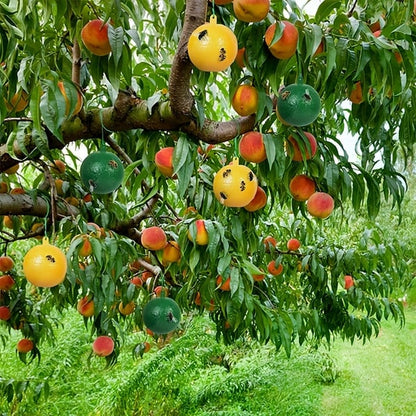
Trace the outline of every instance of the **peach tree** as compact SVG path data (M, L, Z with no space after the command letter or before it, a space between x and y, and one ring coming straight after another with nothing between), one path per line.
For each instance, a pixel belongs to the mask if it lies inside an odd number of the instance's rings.
M115 360L125 331L144 330L143 310L153 296L171 297L180 308L183 322L195 313L208 312L226 343L245 336L282 346L289 354L294 342L330 340L335 336L365 340L378 333L382 318L404 319L403 308L395 296L410 278L401 245L384 241L381 233L369 231L342 241L328 237L328 231L348 221L350 210L373 219L386 199L399 213L407 182L397 168L397 159L407 161L413 154L415 123L415 30L413 2L385 0L379 2L323 0L312 17L293 1L253 3L254 10L242 0L231 2L199 0L122 1L0 0L0 213L3 217L0 233L1 254L14 258L14 269L7 271L15 283L0 290L0 304L10 309L1 325L33 342L31 350L20 354L40 355L42 342L53 337L53 327L67 308L77 308L93 339L103 335L116 341L110 350L99 354ZM63 251L67 262L64 281L53 284L35 284L26 279L23 263L26 251L41 244L39 237ZM351 159L340 136L345 130L355 137L359 160ZM43 279L44 268L34 274Z

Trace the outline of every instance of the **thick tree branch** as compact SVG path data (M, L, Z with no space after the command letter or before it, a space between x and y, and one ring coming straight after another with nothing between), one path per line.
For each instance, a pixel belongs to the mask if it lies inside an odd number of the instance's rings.
M198 0L190 0L186 2L185 17L183 28L174 59L172 65L169 84L170 105L173 113L181 119L189 120L192 116L192 112L194 104L194 100L190 90L190 79L193 66L189 58L187 45L190 36L194 30L205 22L207 11L207 0L202 1Z
M28 194L12 194L4 193L0 195L0 215L29 215L39 217L45 217L49 211L49 203L44 198L37 196L39 197L34 198ZM57 212L56 213L58 217L78 216L78 209L68 204L57 204Z

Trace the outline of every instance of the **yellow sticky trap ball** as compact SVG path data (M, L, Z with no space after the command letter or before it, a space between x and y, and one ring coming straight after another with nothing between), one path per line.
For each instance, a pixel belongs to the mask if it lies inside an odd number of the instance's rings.
M232 163L223 167L216 174L213 183L213 190L216 197L220 203L228 207L243 207L249 204L254 197L257 191L258 183L257 178L253 172L247 166L239 165L238 158L234 158Z
M65 254L57 247L50 244L47 237L44 237L41 245L34 246L26 254L23 260L23 272L27 280L34 285L40 287L53 287L63 282L65 278L67 270L67 262Z
M191 61L200 71L217 72L227 69L234 61L237 55L238 49L238 44L237 39L232 30L226 26L221 24L217 24L217 19L215 15L211 15L210 22L197 27L191 35L188 42L188 54Z

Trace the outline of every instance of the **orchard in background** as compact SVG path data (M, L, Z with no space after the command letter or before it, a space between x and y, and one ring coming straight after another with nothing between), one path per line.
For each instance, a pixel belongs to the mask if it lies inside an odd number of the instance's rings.
M398 211L406 189L406 178L396 168L398 159L406 162L413 154L415 135L415 26L413 1L322 1L314 17L305 14L295 3L259 1L258 9L250 0L223 4L198 0L101 2L44 0L0 1L0 213L3 217L0 234L2 262L0 286L1 325L11 331L20 331L19 357L39 357L44 342L53 338L53 327L67 308L76 308L91 334L92 353L114 363L125 331L140 330L147 337L182 331L193 313L209 313L226 343L246 335L282 347L290 354L293 342L330 340L335 336L365 340L377 334L383 317L403 321L403 306L396 296L411 280L400 243L385 243L380 232L368 231L345 244L329 243L325 238L328 221L347 221L343 214L347 206L374 219L384 198ZM158 302L174 308L147 318L156 333L143 324L143 309L157 297L172 299ZM351 162L339 137L345 130L356 137L359 162ZM32 247L40 247L40 260L33 256Z

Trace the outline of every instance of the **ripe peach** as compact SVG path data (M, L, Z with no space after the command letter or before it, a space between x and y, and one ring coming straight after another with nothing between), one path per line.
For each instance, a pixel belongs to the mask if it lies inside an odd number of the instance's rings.
M258 97L258 93L255 87L250 85L239 85L233 95L231 102L233 109L241 116L247 116L257 112L259 98Z
M11 312L9 307L7 306L0 306L0 320L4 320L5 321L9 320L11 316Z
M28 100L28 95L24 90L20 90L14 94L10 100L11 101L4 100L5 102L6 108L8 112L13 112L11 111L19 112L24 110L27 106L29 101Z
M122 303L124 302L119 303L118 307L121 314L125 316L132 314L134 311L136 306L134 301L131 301L126 304Z
M240 154L244 160L248 162L259 163L263 162L267 158L265 146L262 133L254 131L252 131L244 134L239 143L239 150Z
M70 197L66 197L65 200L68 204L73 206L75 207L79 207L80 203L80 200L77 198L73 196L68 196Z
M90 237L87 235L83 235L82 238L82 244L81 244L78 252L79 256L84 257L86 257L92 254L92 245L90 241Z
M301 142L301 146L298 142L291 134L288 138L287 146L288 152L292 157L292 160L297 162L311 159L316 154L317 148L317 142L315 137L311 133L307 132L303 132L307 138L309 142L310 150L303 142L301 138L299 139ZM302 145L303 154L302 154L301 147Z
M354 286L354 280L352 276L350 275L345 275L344 278L344 288L347 290L352 287Z
M13 225L14 223L13 219L16 217L14 216L5 215L3 218L3 223L4 227L11 229L13 229Z
M297 175L290 180L289 189L291 194L294 199L298 201L305 201L316 191L315 181L306 175L302 174L301 175Z
M142 231L141 238L141 243L143 247L154 251L163 249L167 243L167 237L163 229L157 226L154 226L146 228Z
M319 44L313 55L313 56L317 56L324 52L325 46L325 42L324 37Z
M275 249L277 244L277 240L273 237L272 236L268 236L264 238L263 242L265 246L265 250L266 252L270 252L274 250Z
M233 8L236 18L244 22L258 22L264 19L267 15L269 11L270 5L270 0L233 0Z
M298 40L298 36L299 37L297 28L291 23L287 21L282 21L284 26L282 34L279 40L273 43L272 42L275 34L276 28L276 23L271 24L267 29L265 33L265 41L270 51L273 56L279 59L288 59L293 56L296 52Z
M8 291L14 286L15 282L13 278L9 274L5 274L0 276L0 290Z
M230 285L231 280L229 276L225 281L223 281L223 277L220 275L218 275L216 280L217 288L218 286L220 290L225 291L229 291L231 290Z
M258 282L259 281L263 281L265 278L265 274L263 273L259 273L261 274L252 274L252 276L253 280Z
M353 86L349 96L350 101L354 104L360 104L364 101L362 89L360 80L353 85Z
M195 221L196 232L195 243L198 245L207 245L209 240L208 232L207 231L205 226L205 222L203 219L199 219ZM188 229L188 239L193 242L194 241L192 237L191 233Z
M66 169L66 165L63 161L59 160L54 160L50 167L52 172L56 174L61 174L65 173Z
M2 256L0 256L0 272L7 272L11 270L14 266L14 262L12 258L10 256L4 255Z
M16 348L19 353L27 353L34 349L34 344L32 340L25 338L24 338L18 341Z
M95 304L93 300L87 295L83 297L77 302L77 311L83 316L88 318L89 317L93 316L95 311Z
M137 287L142 287L144 282L144 280L139 276L134 276L130 281L130 283L136 286Z
M293 251L295 251L299 249L301 245L301 244L299 240L295 238L292 238L288 240L287 245L288 250Z
M272 274L274 276L280 275L283 271L283 266L280 262L277 266L275 260L271 260L268 264L267 269L271 275Z
M194 303L198 306L202 305L201 304L201 296L200 292L197 292L196 296L195 297Z
M35 238L41 240L42 240L44 232L44 225L41 223L33 223L33 224L31 227L31 233L35 234L39 234L34 237Z
M169 295L169 289L165 287L161 286L156 286L153 293L157 296L155 297L160 297L162 296L162 292L165 297Z
M103 336L98 336L94 341L92 345L93 352L97 355L101 357L105 357L111 354L114 350L114 342L112 338L108 336L102 335Z
M85 24L81 31L81 38L85 46L89 51L95 55L99 56L103 56L108 55L111 51L111 47L108 36L108 25L103 21L99 19L89 21L87 24Z
M167 147L160 149L155 155L155 163L157 167L162 174L167 177L173 177L174 170L173 163L173 157L174 147Z
M26 193L26 191L21 187L17 187L10 190L10 192L11 195L18 195L16 194L22 195Z
M170 262L171 263L179 262L181 258L181 251L179 245L176 241L168 241L162 252L162 264L167 266Z
M56 179L55 180L55 186L57 194L57 195L62 196L64 193L63 189L63 185L64 181L62 179L58 178Z
M74 108L70 114L71 107L71 103L67 93L65 89L64 83L62 81L58 81L57 85L60 91L65 99L66 105L66 113L65 111L66 116L78 114L81 110L83 105L83 98L81 93L78 89L77 94L77 101Z
M241 69L245 67L245 47L243 47L238 49L237 55L235 59L235 62Z
M307 202L307 209L310 214L315 217L323 219L328 217L332 212L334 208L334 201L332 197L328 194L324 192L316 192L311 195Z
M252 212L257 211L263 208L267 203L267 195L263 189L259 186L258 185L256 193L254 197L250 202L248 205L244 206L244 207L247 211Z

